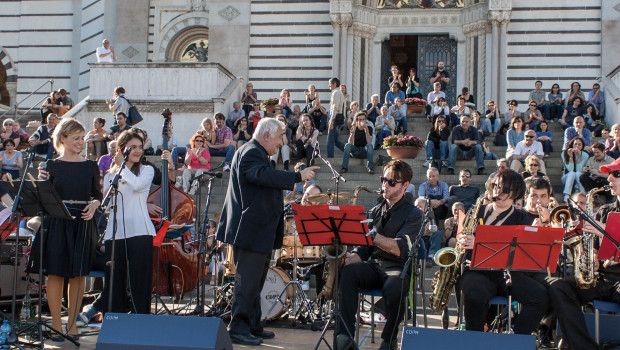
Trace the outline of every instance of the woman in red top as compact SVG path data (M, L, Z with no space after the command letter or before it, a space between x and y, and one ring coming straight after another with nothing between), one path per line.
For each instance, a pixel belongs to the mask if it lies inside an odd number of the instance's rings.
M187 192L191 195L194 195L198 186L197 180L192 183L191 189L189 189L190 182L192 175L197 176L203 173L204 170L210 170L210 161L211 157L203 135L199 134L194 134L190 140L190 148L187 153L184 162L185 166L182 176L182 181L183 191Z

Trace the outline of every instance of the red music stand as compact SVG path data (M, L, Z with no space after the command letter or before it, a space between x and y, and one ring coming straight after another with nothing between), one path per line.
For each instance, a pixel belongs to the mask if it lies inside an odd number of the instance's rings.
M600 248L598 254L598 259L601 260L614 259L615 261L619 261L620 251L612 240L615 240L616 242L620 241L620 213L613 212L608 214L608 217L605 228L611 237L611 239L606 236L603 237Z
M562 245L564 230L560 228L551 228L520 225L505 226L480 225L477 227L470 269L475 270L503 270L508 292L508 330L511 331L511 307L512 299L510 289L512 284L510 271L544 272L551 273L556 271Z
M318 205L304 206L293 203L292 208L299 239L304 246L311 245L319 246L332 245L336 248L337 255L340 251L340 245L373 246L372 238L366 235L368 231L367 218L364 212L365 208L360 206ZM339 270L339 264L336 264L334 280L334 298L335 308L326 323L314 349L318 349L321 342L325 342L327 346L331 348L325 337L327 331L330 325L335 322L333 341L333 349L337 349L336 340L340 323L344 323L340 311L338 296ZM347 335L353 340L352 333Z

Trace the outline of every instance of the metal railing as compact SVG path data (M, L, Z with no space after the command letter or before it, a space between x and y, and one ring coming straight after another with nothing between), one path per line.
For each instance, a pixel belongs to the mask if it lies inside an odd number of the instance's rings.
M18 117L17 116L18 108L20 104L21 104L30 97L34 94L39 91L48 84L50 84L50 92L53 91L54 80L50 79L45 82L40 86L36 89L30 93L20 101L15 103L14 107L11 108L3 113L0 117L1 118L13 111L14 118ZM38 106L41 102L47 98L47 96L46 96L30 108L24 113L22 115L26 114L34 108Z

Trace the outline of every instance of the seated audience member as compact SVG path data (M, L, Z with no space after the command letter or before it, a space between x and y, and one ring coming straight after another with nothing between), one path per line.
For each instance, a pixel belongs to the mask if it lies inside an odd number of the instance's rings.
M23 167L23 159L22 152L16 150L16 145L13 139L8 138L2 142L3 149L0 153L0 159L2 179L4 181L8 181L9 179L16 180L20 179L20 172Z
M278 106L280 106L281 110L281 112L277 114L284 114L286 118L287 117L292 113L291 106L292 102L291 101L290 93L288 89L283 89L280 94Z
M442 220L446 218L448 214L449 189L447 183L443 181L440 181L440 175L438 169L431 167L426 172L427 181L421 183L418 189L418 197L423 198L429 198L431 207L434 212L436 220Z
M463 87L461 90L461 94L458 96L464 98L465 102L470 104L475 105L475 100L473 94L471 94L468 87Z
M585 106L583 106L583 99L577 96L571 103L571 104L567 106L562 115L559 122L565 129L569 127L573 124L574 119L578 116L582 116L585 112Z
M14 121L13 124L12 129L13 127L13 133L18 134L20 139L19 144L17 144L18 148L20 148L19 146L21 145L27 147L28 141L28 140L30 136L27 131L22 128L21 129L21 125L18 121Z
M235 130L236 121L243 117L245 117L245 112L241 107L241 103L237 101L233 103L233 110L230 111L227 118L226 119L226 125L230 128L234 130Z
M52 139L52 134L55 128L59 121L58 115L51 113L47 115L46 122L48 123L40 125L30 137L28 141L31 146L34 147L34 151L37 156L43 158L47 159L51 159L53 154L54 150Z
M308 114L313 120L313 124L320 132L324 132L327 128L327 110L321 104L320 99L315 99L312 103L312 108L308 109Z
M601 90L599 83L594 83L591 91L588 92L587 101L588 104L592 104L595 108L599 115L604 116L605 114L605 92Z
M396 123L394 119L388 112L388 106L382 106L380 110L380 114L376 120L374 129L376 133L375 144L375 150L380 148L383 142L383 138L393 135L396 127Z
M406 97L418 98L422 99L422 94L420 91L420 86L419 77L417 74L416 68L409 68L409 73L406 82Z
M462 169L459 173L459 185L453 185L449 187L449 202L451 203L460 202L464 205L465 211L469 210L474 204L480 195L480 191L478 187L470 186L472 173L469 169Z
M220 113L215 113L215 121L216 125L215 130L215 141L212 145L208 147L210 152L211 156L225 156L223 171L230 171L230 166L235 150L233 143L232 130L225 125L225 119L224 115Z
M607 146L612 144L613 143L613 139L611 137L611 131L609 127L606 127L601 130L601 136L599 140L598 139L598 143L603 144L607 149Z
M582 90L581 91L581 86L579 82L573 82L569 91L565 94L567 97L565 101L565 108L571 105L577 97L581 99L581 105L583 105L586 100L586 98Z
M446 98L442 97L439 97L437 103L433 105L429 119L433 124L436 117L441 116L445 116L448 127L453 127L459 123L452 120L458 120L455 115L451 115L449 106L448 106Z
M489 100L487 103L487 109L485 112L485 118L483 122L483 128L489 133L496 133L499 131L502 124L502 116L500 112L499 113L499 108L494 100Z
M497 174L499 172L504 170L509 169L509 163L507 159L505 158L501 158L496 161L496 166L497 168L495 172L491 173L491 175L489 175L489 179L494 178Z
M394 104L397 98L398 98L402 101L406 100L405 99L405 94L400 88L398 83L393 83L390 90L386 92L384 100L384 105L388 106L388 107Z
M302 111L302 113L308 113L308 112L313 106L313 101L317 99L319 99L319 93L315 85L311 84L310 84L306 90L304 91L305 97L305 105Z
M584 142L581 137L577 136L570 141L567 146L562 155L562 161L564 168L564 174L562 177L562 181L564 184L564 188L563 192L564 200L566 203L568 198L573 192L574 187L577 186L579 192L584 192L584 188L579 180L583 172L583 168L587 163L589 157L588 153L584 151Z
M103 155L107 153L106 145L107 147L108 136L105 130L103 129L105 125L105 119L98 117L93 120L93 129L89 131L86 135L85 139L87 146L87 155L88 159L97 161L96 160Z
M525 159L531 155L537 155L541 159L543 158L544 154L541 143L536 140L536 135L534 130L528 129L524 134L524 139L519 142L515 148L510 159L511 163L510 168L519 174L522 171ZM541 171L545 172L544 164L540 160L542 167Z
M450 113L455 115L459 120L461 116L466 115L472 115L473 109L465 105L465 99L461 96L460 95L457 99L457 105L456 105L450 109Z
M518 108L518 103L515 99L507 101L508 110L503 114L504 124L512 123L513 119L517 117L522 118L523 121L524 116L522 112L518 111L517 106Z
M557 84L553 84L551 90L547 96L548 106L549 115L544 117L548 120L559 120L563 114L564 108L564 103L563 94L561 93L559 85Z
M611 164L614 160L614 159L605 154L605 149L603 145L599 143L593 145L591 149L593 155L588 160L582 171L583 174L579 177L580 182L587 193L592 189L602 187L608 184L606 175L600 172L600 166Z
M545 118L547 118L548 111L547 108L547 103L545 93L542 89L542 81L538 80L535 83L535 90L530 91L528 101L532 102L533 101L536 105L538 109Z
M367 158L367 172L370 174L374 174L373 152L374 151L373 142L373 124L367 121L365 112L358 112L355 117L355 121L351 126L350 134L344 148L341 168L341 172L346 173L348 170L349 157L351 156L355 158Z
M116 139L120 134L121 133L126 130L128 130L132 127L127 123L127 118L126 114L122 112L118 112L115 117L116 123L116 125L113 125L110 129L110 136L112 139Z
M528 129L536 130L540 122L544 121L543 115L538 107L537 103L534 101L530 101L528 105L529 106L528 110L524 114L525 124Z
M586 111L583 116L586 123L587 127L592 133L594 136L599 137L601 136L601 132L605 127L605 122L602 116L598 112L593 104L586 104Z
M427 212L428 204L428 199L420 197L415 199L414 205L424 213L429 221L425 226L422 238L424 243L424 248L426 255L424 256L430 264L434 256L437 251L443 247L444 239L444 235L443 231L439 229L437 225L437 220L434 226L430 223L430 218L429 220L430 213Z
M101 172L101 174L106 174L109 169L111 166L114 160L114 156L116 153L116 149L117 141L113 140L108 143L107 147L108 149L108 153L101 156L98 160L98 166Z
M403 99L399 98L396 98L394 103L389 107L388 114L394 118L396 124L396 128L395 133L400 134L402 133L405 134L407 133L407 106L403 103Z
M493 153L487 145L486 142L482 141L481 144L483 150L484 156L484 160L496 160L500 158L494 153Z
M481 119L481 116L479 112L475 110L472 111L471 117L472 119L471 126L477 130L478 130L480 136L480 140L483 141L485 137L489 135L485 130L485 128L483 125L483 119Z
M606 146L606 154L612 158L616 159L620 157L620 123L617 123L612 126L611 131L611 138L610 142Z
M453 203L451 208L452 216L444 220L444 241L446 242L446 246L454 248L456 244L456 237L458 226L458 216L460 212L467 213L463 204L464 203L458 202Z
M297 159L305 158L307 167L314 163L314 152L318 141L319 131L315 127L309 114L302 114L301 118L300 125L297 129L296 138Z
M546 177L545 173L542 169L542 161L537 155L533 154L526 157L524 163L525 165L524 170L521 174L524 179L531 177Z
M3 129L2 133L0 134L0 138L3 142L4 141L8 139L14 140L13 141L16 146L19 145L21 139L20 134L16 131L15 131L13 125L14 127L15 122L12 118L8 118L3 121L2 125Z
M446 96L445 92L441 90L441 83L436 81L433 85L433 91L429 92L427 95L427 100L426 113L427 117L431 117L433 108L437 106L439 101L440 96L441 97L445 100L446 100Z
M445 119L443 116L439 116L435 120L433 128L429 132L425 143L426 157L425 167L428 167L431 163L435 163L437 168L445 167L447 166L448 152L448 141L450 136L450 132Z
M548 157L553 151L552 140L553 142L553 132L549 130L549 126L547 121L542 121L539 125L538 130L536 133L536 137L538 141L542 144L544 156L542 157Z
M468 116L462 116L460 125L455 127L452 132L452 144L449 149L448 172L450 174L454 174L454 168L457 159L469 160L475 157L478 176L484 173L484 153L480 143L478 131L470 126L471 122L471 118Z
M355 115L360 111L359 106L359 102L357 101L352 101L349 106L349 109L347 113L346 122L345 121L347 130L350 130L351 126L355 119Z
M201 128L195 132L204 136L205 140L205 145L208 147L215 143L216 135L213 123L213 120L209 117L205 117L201 122ZM176 169L178 164L179 160L184 160L185 158L187 148L180 146L175 146L172 148L171 155L174 169ZM176 143L173 138L171 142L173 146Z
M276 116L276 120L277 119L282 122L286 125L285 134L283 135L283 139L282 146L279 147L277 152L274 155L270 156L270 160L273 167L275 168L281 154L283 165L284 170L289 170L290 157L291 151L290 145L292 142L292 131L288 127L286 117L282 114Z
M194 134L190 140L190 148L186 154L184 163L186 167L184 169L182 175L182 185L183 191L194 196L198 188L198 181L194 180L191 185L191 190L190 187L191 176L196 177L202 174L205 170L208 171L211 167L211 158L208 147L205 145L206 141L203 135L198 134Z
M249 112L248 119L248 131L252 134L255 127L258 123L264 116L264 112L262 111L260 107L260 103L256 103L253 107L253 110Z
M390 88L395 84L397 85L400 90L405 90L405 85L403 81L403 77L401 72L397 65L392 65L390 71L391 74L388 78L388 87L391 87Z
M507 132L506 135L507 148L506 153L506 158L510 159L514 150L516 146L520 141L524 140L524 123L522 117L516 117L511 120L510 127Z
M573 121L573 126L565 129L564 134L564 140L562 149L565 150L566 146L572 139L576 137L580 137L584 140L585 144L584 145L586 150L589 150L591 143L591 134L590 130L586 128L584 120L581 116L576 116Z
M371 97L371 101L367 104L365 109L367 114L367 119L373 123L375 123L377 118L380 114L380 110L382 106L382 105L379 100L379 95L374 93Z
M235 143L237 149L247 142L251 141L252 135L248 130L248 121L246 117L243 117L238 119L235 123L235 129L236 131L233 136L233 140Z
M287 123L289 128L291 129L292 133L295 133L298 126L299 126L299 122L301 114L301 109L299 105L293 105L292 109L292 113L287 117Z

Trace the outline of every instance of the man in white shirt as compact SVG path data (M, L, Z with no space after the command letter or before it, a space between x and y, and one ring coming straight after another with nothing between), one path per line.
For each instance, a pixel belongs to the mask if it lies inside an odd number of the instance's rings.
M544 163L542 159L544 154L542 146L540 142L536 140L536 133L531 129L526 131L524 136L524 140L518 142L512 155L510 168L515 171L519 173L523 170L524 160L530 155L534 154L539 157L540 167L540 172L546 173Z
M390 106L388 110L388 114L392 116L396 123L396 128L395 133L401 133L406 134L408 126L407 123L407 105L403 103L403 101L398 97L397 97L394 104Z
M338 148L342 151L344 151L344 143L339 139L339 135L343 125L344 125L344 120L346 112L346 100L340 89L340 82L338 78L331 78L328 83L331 91L330 106L330 112L328 126L327 155L330 159L334 157L334 146ZM341 116L339 121L335 121L340 114ZM341 120L343 124L339 124Z
M96 51L97 63L113 63L116 59L115 53L113 48L112 48L108 39L104 39L102 43L102 47L97 47Z
M427 100L426 113L427 117L431 115L432 108L436 106L438 102L440 97L446 98L445 92L441 91L441 83L436 81L433 85L433 91L429 92L427 96Z

